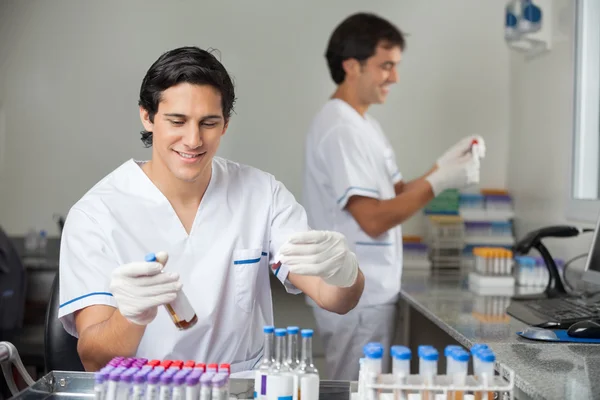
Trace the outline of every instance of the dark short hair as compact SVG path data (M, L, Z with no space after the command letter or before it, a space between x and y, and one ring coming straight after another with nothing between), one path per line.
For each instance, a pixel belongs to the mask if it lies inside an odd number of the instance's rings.
M406 45L403 33L398 28L388 21L372 13L357 13L348 17L337 26L331 36L328 45L325 56L327 61L331 77L336 84L341 84L345 78L345 72L342 66L343 61L353 58L362 62L375 54L377 46L383 43L392 46L399 46L402 51Z
M150 121L154 122L154 118L158 110L162 92L171 87L181 83L187 83L199 85L209 85L217 89L221 93L222 111L225 121L229 121L235 101L234 85L226 69L211 52L195 47L181 47L169 51L161 55L152 65L147 72L142 82L138 104L146 110L149 114ZM147 147L152 146L152 132L143 130L141 134L143 143Z

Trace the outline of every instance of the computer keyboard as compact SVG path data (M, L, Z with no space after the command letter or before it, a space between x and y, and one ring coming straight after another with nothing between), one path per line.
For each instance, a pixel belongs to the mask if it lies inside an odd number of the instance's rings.
M581 320L594 319L600 319L600 299L597 297L590 298L570 297L541 299L522 301L512 301L507 310L508 314L530 325L552 327L566 329L572 324Z

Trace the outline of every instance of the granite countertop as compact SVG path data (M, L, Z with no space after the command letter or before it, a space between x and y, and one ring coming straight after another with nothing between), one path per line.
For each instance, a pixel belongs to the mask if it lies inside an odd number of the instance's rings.
M505 314L495 318L486 318L476 310L476 304L481 304L485 297L470 291L466 278L451 277L435 278L405 274L402 279L402 296L404 300L465 347L469 348L476 343L487 343L497 355L497 364L507 367L515 372L515 384L519 393L534 399L564 399L568 398L587 399L582 393L591 392L593 398L600 398L600 345L568 343L546 343L529 340L519 336L515 333L526 328L525 324ZM500 301L504 308L508 305L509 298L500 296Z

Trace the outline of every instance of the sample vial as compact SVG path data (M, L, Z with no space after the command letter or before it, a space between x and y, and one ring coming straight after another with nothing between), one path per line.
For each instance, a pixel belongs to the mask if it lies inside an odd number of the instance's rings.
M197 316L182 288L178 293L176 299L172 302L165 305L166 308L173 322L179 330L186 330L194 326L197 322ZM148 262L158 262L164 266L165 266L168 259L167 253L159 252L158 254L150 253L144 258Z

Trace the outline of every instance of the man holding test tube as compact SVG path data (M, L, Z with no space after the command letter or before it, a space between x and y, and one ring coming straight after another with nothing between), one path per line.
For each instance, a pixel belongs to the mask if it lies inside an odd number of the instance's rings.
M141 86L139 103L143 143L153 148L150 161L128 160L100 181L71 208L64 227L60 255L60 296L59 317L66 331L78 338L78 353L87 371L98 370L115 356L135 356L150 359L192 359L197 361L231 363L231 373L251 370L262 357L263 337L262 326L274 324L269 276L271 270L291 293L304 293L329 312L343 314L355 307L363 291L364 279L356 258L341 233L309 230L305 212L285 186L268 173L215 156L229 123L235 99L233 83L223 65L210 53L195 47L185 47L166 52L149 68ZM182 289L198 321L187 330L178 330L165 307L179 297Z
M348 17L333 32L325 53L331 77L337 86L333 96L325 104L312 121L306 140L303 204L308 214L309 223L313 228L338 231L345 235L352 250L356 253L365 276L365 290L358 306L346 315L337 315L314 306L314 313L324 346L329 379L354 380L358 378L359 365L356 361L362 356L362 347L369 342L378 342L389 348L395 320L395 306L400 290L402 263L402 238L401 223L423 208L434 197L446 189L465 187L479 182L479 158L485 156L485 145L481 137L473 136L464 138L442 155L431 169L421 177L410 181L405 181L397 165L394 151L378 122L366 112L371 105L384 103L392 85L398 81L397 65L400 61L405 44L404 36L393 24L373 14L360 13ZM309 297L308 304L316 305Z

